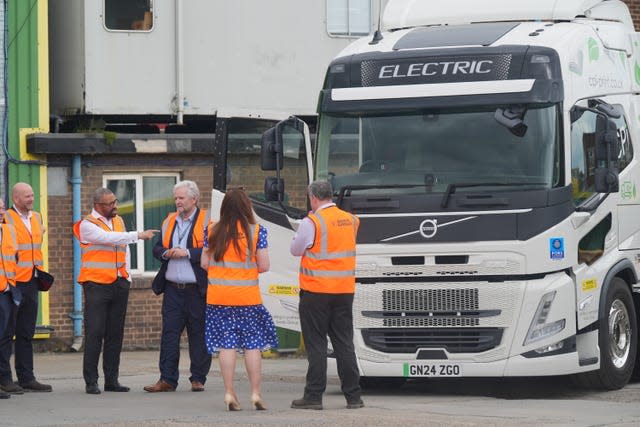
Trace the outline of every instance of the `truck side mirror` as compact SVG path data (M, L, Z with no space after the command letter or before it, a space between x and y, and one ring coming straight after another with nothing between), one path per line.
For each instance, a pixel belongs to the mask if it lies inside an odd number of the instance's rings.
M272 201L281 201L284 194L284 179L280 178L272 177L266 177L264 184L264 189L265 201L269 202Z
M283 151L282 136L278 126L276 125L263 133L261 140L261 169L266 171L269 170L281 170L283 166Z
M599 114L596 119L595 144L595 162L596 166L594 187L596 192L601 193L613 193L619 191L618 165L618 154L620 151L620 142L617 135L617 128L615 122L608 117L604 115Z

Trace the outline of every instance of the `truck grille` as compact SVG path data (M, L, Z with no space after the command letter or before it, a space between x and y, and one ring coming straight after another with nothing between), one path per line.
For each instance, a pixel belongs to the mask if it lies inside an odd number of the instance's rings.
M372 349L387 353L413 353L423 348L433 348L444 349L450 353L478 353L493 349L499 345L502 339L503 329L499 328L431 328L429 329L365 329L361 331L365 344Z
M478 299L478 288L463 288L461 289L388 289L384 290L382 295L383 299L382 303L384 311L473 311L477 310L479 306Z

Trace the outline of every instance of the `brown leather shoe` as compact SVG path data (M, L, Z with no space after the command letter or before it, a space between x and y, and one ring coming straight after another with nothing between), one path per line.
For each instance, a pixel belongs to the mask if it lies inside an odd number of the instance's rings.
M196 380L192 381L191 382L191 391L194 392L201 392L205 390L205 385L200 382Z
M144 387L144 390L151 393L158 392L171 392L175 391L175 387L165 381L161 379L154 384L153 385L149 385Z

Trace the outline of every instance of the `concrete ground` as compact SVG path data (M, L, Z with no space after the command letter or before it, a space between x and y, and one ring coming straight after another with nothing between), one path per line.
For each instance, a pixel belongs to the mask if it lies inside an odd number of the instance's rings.
M53 393L31 393L0 400L0 426L162 426L365 426L450 426L568 425L589 426L604 425L627 426L640 426L640 383L632 384L621 390L608 392L594 392L577 389L567 384L567 378L509 379L454 379L410 382L401 388L371 391L364 393L365 409L347 410L335 375L331 375L322 411L289 409L290 400L302 396L307 360L291 357L263 360L263 396L269 409L265 411L251 410L249 403L249 388L241 364L238 368L237 388L243 412L224 412L223 391L217 360L213 363L205 393L192 393L188 381L188 353L183 351L181 361L181 382L176 392L153 394L143 392L142 387L158 380L157 351L123 352L120 382L132 388L130 393L103 393L97 396L85 394L81 371L82 353L48 353L35 355L36 374L39 380L53 385Z

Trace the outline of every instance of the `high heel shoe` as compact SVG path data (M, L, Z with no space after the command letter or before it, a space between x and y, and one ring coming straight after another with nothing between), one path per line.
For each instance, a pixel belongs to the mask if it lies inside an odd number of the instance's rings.
M225 394L224 399L225 406L227 411L240 411L241 409L240 405L237 399L234 395L229 394Z
M259 394L252 394L251 398L251 402L255 409L258 410L265 410L267 409L262 398Z

